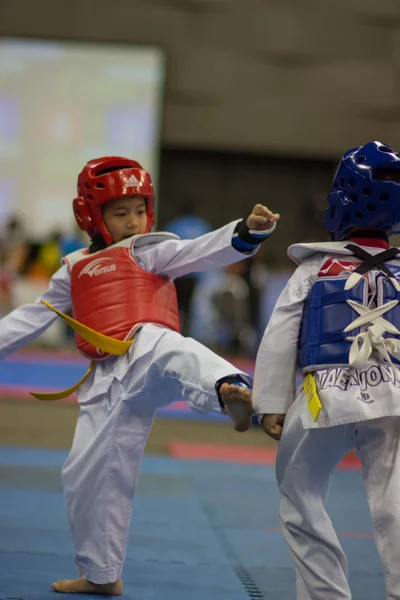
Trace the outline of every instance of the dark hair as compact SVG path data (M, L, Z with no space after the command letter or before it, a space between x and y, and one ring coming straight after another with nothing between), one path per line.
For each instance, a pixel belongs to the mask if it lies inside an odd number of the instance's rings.
M108 246L107 245L103 238L100 234L96 234L92 239L89 248L89 254L91 254L99 251L104 249Z

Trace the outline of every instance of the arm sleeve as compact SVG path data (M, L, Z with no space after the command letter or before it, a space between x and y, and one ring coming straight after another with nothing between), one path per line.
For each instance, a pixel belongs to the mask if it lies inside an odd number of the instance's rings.
M260 245L253 246L251 251L245 250L245 252L237 250L231 245L237 220L219 229L192 240L167 240L149 247L137 248L134 255L143 261L148 271L174 279L190 273L214 269L232 264L256 253Z
M41 294L34 304L23 305L17 308L0 320L0 359L1 359L21 348L36 338L48 328L58 316L40 302L44 300L63 312L67 311L71 308L70 291L70 278L68 268L65 264L55 273L51 279L48 289Z
M314 268L303 263L295 272L281 294L275 307L262 339L256 358L253 393L254 413L259 414L285 414L295 399L297 362L299 334L303 315L304 304L312 284Z

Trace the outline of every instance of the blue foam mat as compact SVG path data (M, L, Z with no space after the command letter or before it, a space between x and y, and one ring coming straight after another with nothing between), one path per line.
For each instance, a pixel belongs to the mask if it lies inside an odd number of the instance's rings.
M251 598L291 600L295 598L293 569L287 548L280 533L277 512L278 495L272 467L203 461L180 461L165 457L145 456L138 493L136 498L124 577L125 590L123 598L134 600L244 600ZM60 485L60 467L66 456L66 452L0 447L0 599L53 600L58 597L48 587L54 579L76 576L72 548ZM382 570L371 535L371 525L359 472L339 471L333 481L328 508L349 560L350 578L355 600L376 600L384 597ZM76 600L77 596L67 594L61 598Z

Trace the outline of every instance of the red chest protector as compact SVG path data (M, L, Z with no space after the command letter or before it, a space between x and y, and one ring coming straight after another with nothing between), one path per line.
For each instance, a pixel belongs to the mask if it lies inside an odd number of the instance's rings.
M138 265L132 255L130 244L108 248L92 255L87 255L84 251L74 254L73 260L65 259L71 270L71 295L73 315L75 320L100 333L118 340L129 340L140 324L153 323L162 325L176 331L180 330L178 306L175 286L172 280L147 272ZM76 334L77 349L90 359L101 360L109 356Z

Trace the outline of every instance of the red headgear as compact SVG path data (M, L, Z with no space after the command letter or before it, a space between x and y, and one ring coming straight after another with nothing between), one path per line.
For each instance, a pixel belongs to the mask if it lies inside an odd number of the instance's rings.
M111 201L124 196L143 196L146 200L146 210L148 221L147 234L151 229L154 223L154 208L155 200L153 187L150 174L142 168L138 162L123 157L105 157L89 161L78 177L78 197L74 199L73 204L74 215L80 228L88 233L91 238L100 233L107 245L112 244L112 239L105 225L102 215L102 206Z

